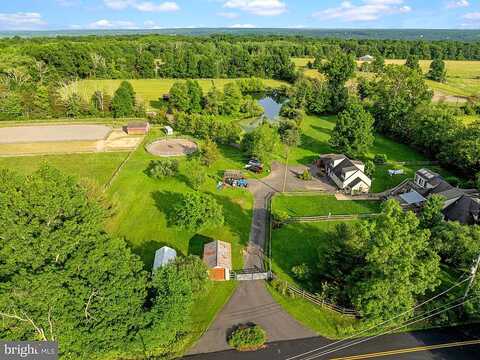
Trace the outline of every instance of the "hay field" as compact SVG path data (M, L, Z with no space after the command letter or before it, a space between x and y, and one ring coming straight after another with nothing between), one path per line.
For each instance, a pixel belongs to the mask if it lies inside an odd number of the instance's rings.
M178 79L134 79L128 80L133 86L139 100L143 101L148 109L152 109L156 108L155 104L164 94L168 93L171 87L175 82L184 80ZM63 90L64 94L71 92L75 92L88 101L95 91L103 91L112 96L123 80L109 80L79 80ZM197 79L204 91L208 91L214 86L222 90L224 85L236 80L234 79ZM273 87L278 87L287 84L283 82L269 79L262 79L266 86Z

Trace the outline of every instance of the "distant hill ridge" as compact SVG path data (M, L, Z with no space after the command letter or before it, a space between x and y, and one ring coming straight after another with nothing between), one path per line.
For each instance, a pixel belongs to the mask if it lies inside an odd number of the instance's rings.
M196 36L206 36L218 34L231 35L258 35L299 36L322 38L357 39L376 39L381 40L385 39L400 40L450 40L471 42L476 41L480 41L480 30L433 29L306 29L261 28L251 29L213 28L178 28L174 29L155 29L149 30L145 29L127 30L60 30L38 31L0 31L0 38L19 36L22 37L52 37L75 36L87 36L91 35L102 36L127 35L146 35L150 34L169 35Z

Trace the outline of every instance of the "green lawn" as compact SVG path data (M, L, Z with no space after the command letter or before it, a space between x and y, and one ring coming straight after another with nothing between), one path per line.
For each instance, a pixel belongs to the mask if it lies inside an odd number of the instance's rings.
M179 79L127 79L135 89L138 98L144 102L148 109L157 108L155 104L163 95L168 93L172 85L177 81L184 81ZM76 92L85 99L89 101L94 91L103 91L112 96L123 80L109 80L81 80L71 85L66 91ZM235 79L197 79L204 91L210 90L214 84L217 88L222 89L225 84L235 81ZM266 86L273 87L278 87L287 83L269 79L262 79Z
M6 168L17 171L22 174L29 174L38 169L41 164L45 163L79 179L86 178L96 181L100 185L106 184L110 180L111 176L128 154L124 152L118 153L102 153L80 154L57 155L37 156L9 157L0 157L0 168Z
M226 224L217 228L205 230L197 234L182 230L168 223L168 219L175 216L171 213L174 205L181 200L182 194L193 190L189 187L185 175L186 159L181 159L180 164L180 175L174 178L165 179L161 181L150 178L144 172L151 160L158 159L145 151L144 147L140 146L123 169L109 190L109 194L119 205L117 213L107 225L108 230L112 233L126 238L136 253L140 255L145 262L148 269L152 264L155 250L162 246L167 245L175 249L182 255L192 254L201 255L203 243L212 239L227 241L232 243L233 263L234 268L240 268L242 264L242 249L247 244L252 212L252 197L247 191L238 189L226 189L222 191L217 191L215 186L224 169L242 168L238 150L231 148L222 148L222 156L220 160L208 169L209 178L207 184L200 190L211 194L223 205ZM160 132L153 131L145 141L147 143L160 136Z
M329 244L329 235L340 222L331 221L327 222L301 223L288 224L279 229L272 230L272 269L279 279L287 281L299 287L305 285L295 279L291 271L292 267L301 264L307 264L310 269L315 270L319 257ZM280 303L282 307L301 323L315 331L320 335L332 338L340 338L345 332L341 330L358 322L350 317L342 316L334 312L320 307L302 299L293 299L283 296L270 288L273 298Z
M236 149L228 147L221 147L221 158L212 166L208 168L209 179L201 190L214 196L224 207L225 224L216 228L206 229L198 233L194 233L180 229L169 223L169 219L175 216L172 212L174 206L181 198L182 194L193 191L189 186L185 175L186 159L180 159L180 174L175 178L160 180L151 179L144 172L151 160L158 159L146 152L142 145L136 151L113 183L108 193L118 205L118 212L107 224L108 231L113 234L124 237L135 252L141 256L148 270L152 265L155 251L162 246L167 245L177 250L179 255L193 254L201 256L203 252L203 244L214 239L226 241L232 244L233 267L237 269L242 267L243 261L242 251L249 239L253 202L253 198L248 191L239 189L225 189L221 191L216 190L216 184L220 178L224 169L240 169L242 165L242 154ZM212 289L201 298L193 309L192 318L192 332L186 339L185 349L196 341L206 329L235 289L236 283L228 282L214 285ZM160 136L160 131L153 130L145 141L147 143Z
M329 234L335 229L336 225L342 223L338 221L325 221L321 222L299 223L290 223L272 231L272 271L280 278L298 286L303 285L295 279L291 270L294 265L306 264L314 271L318 262L319 255L328 245Z
M272 210L285 212L290 216L294 217L309 216L342 215L359 214L368 214L380 212L381 205L378 201L360 200L345 200L339 201L332 195L285 195L277 195L272 198Z

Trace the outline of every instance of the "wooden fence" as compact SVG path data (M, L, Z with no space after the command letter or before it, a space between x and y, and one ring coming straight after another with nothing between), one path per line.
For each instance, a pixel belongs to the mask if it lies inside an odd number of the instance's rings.
M379 214L373 213L375 214L366 214L344 215L338 215L316 216L294 217L287 218L289 219L284 222L286 223L295 223L310 222L333 221L351 220L377 217Z
M327 301L315 295L314 295L303 289L298 288L292 285L285 281L283 282L288 292L296 297L300 297L316 305L343 315L353 317L359 317L359 313L354 310L345 308Z

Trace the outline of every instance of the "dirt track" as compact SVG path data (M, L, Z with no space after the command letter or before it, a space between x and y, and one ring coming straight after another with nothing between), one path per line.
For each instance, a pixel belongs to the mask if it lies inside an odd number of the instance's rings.
M50 125L46 126L24 126L0 128L0 144L13 144L47 142L87 141L94 141L106 139L112 130L110 127L102 125Z

